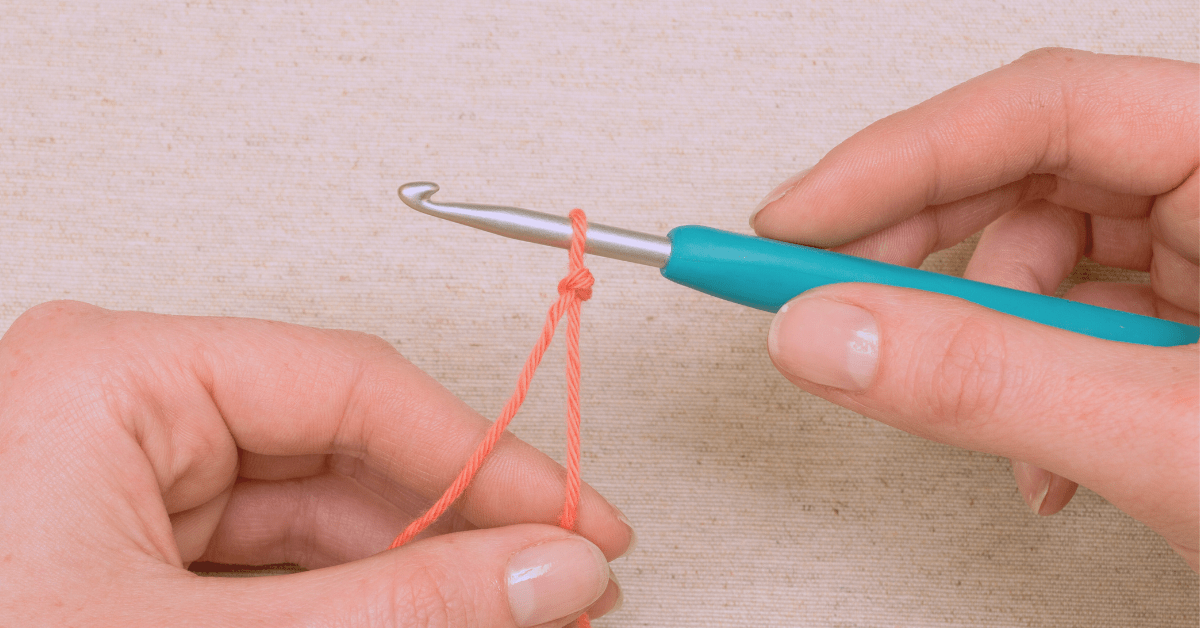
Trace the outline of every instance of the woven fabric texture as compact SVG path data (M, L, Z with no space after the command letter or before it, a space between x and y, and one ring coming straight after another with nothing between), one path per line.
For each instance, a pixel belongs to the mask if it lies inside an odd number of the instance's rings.
M869 123L1046 45L1198 61L1196 4L1190 0L936 3L814 0L797 3L620 2L14 3L0 13L0 331L36 303L67 297L111 308L185 314L245 316L364 331L381 336L486 416L495 416L509 393L566 264L565 252L504 239L415 213L398 202L396 187L411 180L437 181L444 199L507 204L560 213L582 206L594 222L661 234L677 224L700 224L746 232L749 210L775 185ZM583 477L627 513L640 535L637 550L613 565L626 593L625 607L596 626L1197 626L1198 579L1159 537L1084 489L1060 515L1041 519L1027 512L1003 459L926 442L799 392L771 367L764 344L771 317L674 286L649 268L594 257L595 295L583 313ZM513 428L516 434L562 460L563 346L556 340ZM932 257L926 268L960 273L970 253L970 242ZM1124 275L1085 264L1072 281Z

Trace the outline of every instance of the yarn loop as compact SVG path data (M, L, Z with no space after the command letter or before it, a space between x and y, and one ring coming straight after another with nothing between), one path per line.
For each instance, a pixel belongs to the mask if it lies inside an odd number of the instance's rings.
M498 442L523 402L533 377L563 315L567 316L566 358L567 400L567 474L564 490L564 501L558 524L565 529L575 530L581 496L580 434L581 430L580 389L581 366L579 354L580 317L581 303L591 298L594 278L583 263L587 228L586 216L581 209L570 211L572 238L569 249L569 273L558 284L559 299L551 306L541 333L523 368L514 391L506 405L455 479L435 504L397 536L388 549L393 549L408 543L446 512L464 492ZM589 617L585 614L577 618L577 628L590 628Z

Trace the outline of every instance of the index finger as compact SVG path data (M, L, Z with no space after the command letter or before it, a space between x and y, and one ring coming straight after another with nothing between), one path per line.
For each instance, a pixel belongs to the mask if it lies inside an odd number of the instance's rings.
M820 246L832 246L854 240L905 220L926 208L972 197L1021 180L1032 174L1054 175L1078 185L1124 195L1157 195L1175 188L1197 167L1200 126L1200 85L1195 64L1153 58L1110 56L1058 48L1032 52L1015 62L964 83L921 104L878 121L836 147L780 199L766 206L754 219L754 228L762 236Z
M392 481L435 501L454 479L492 424L399 354L386 341L361 333L320 330L268 322L240 320L238 333L210 334L214 346L224 348L223 355L212 361L212 395L240 448L270 455L343 453L362 458ZM506 433L456 505L460 513L479 528L530 522L555 524L562 509L565 470L537 449ZM620 512L589 486L583 485L576 531L594 541L610 558L623 554L630 541L630 528L619 521ZM198 326L213 323L199 318Z
M122 472L144 468L133 460L144 458L157 483L156 501L139 492L137 506L151 513L164 506L170 515L191 510L217 499L233 483L239 450L273 456L343 453L363 460L393 484L433 501L449 485L491 423L401 356L385 340L363 334L247 319L168 316L135 312L113 312L80 303L58 302L35 307L16 321L0 343L0 354L12 359L9 385L40 394L9 397L5 408L43 438L63 440L56 434L102 434L56 442L53 452L77 459L93 456L120 461ZM506 433L457 506L461 515L480 528L522 523L555 523L563 502L565 470L542 453ZM588 486L582 486L577 532L591 539L611 557L621 555L631 540L631 531L615 508ZM74 414L56 406L65 400L83 408ZM396 533L408 522L398 521Z

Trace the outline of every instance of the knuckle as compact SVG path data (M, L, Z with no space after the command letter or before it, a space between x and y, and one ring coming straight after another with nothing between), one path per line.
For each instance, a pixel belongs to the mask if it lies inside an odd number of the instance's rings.
M335 330L334 333L351 348L365 355L375 357L393 357L398 353L395 346L380 336L363 332L348 330Z
M392 356L398 353L395 347L385 339L377 335L362 333L359 340L366 349L383 355Z
M982 317L968 317L961 320L945 335L942 343L933 343L929 350L933 354L915 362L935 365L923 381L912 389L924 392L923 405L929 409L928 419L944 429L959 430L977 429L980 424L996 414L1012 378L1009 368L1008 350L1003 327Z
M20 373L26 376L44 375L48 377L74 370L96 370L98 361L92 359L96 353L97 338L89 326L105 310L83 303L71 301L53 301L34 306L17 318L0 340L0 362L10 374Z
M372 424L364 419L372 414L364 410L379 402L381 394L392 400L404 396L396 391L405 391L407 382L397 376L397 370L419 370L400 354L392 344L378 336L360 332L337 330L332 332L340 347L336 363L329 366L345 384L339 388L343 391L341 401L341 423L336 430L342 442L355 443L366 443L371 441Z
M360 332L348 332L353 335L356 342L365 348L390 353L394 353L395 349L388 341L377 335Z
M1073 62L1086 53L1082 51L1061 47L1042 47L1026 53L1013 62L1023 65L1036 66L1052 65L1056 66Z
M103 311L98 307L76 301L60 300L39 304L26 311L13 322L6 337L18 339L31 339L38 336L38 342L44 342L45 338L40 337L50 332L60 336L63 329L68 328L83 318Z
M109 429L115 424L110 418L131 416L126 405L132 397L128 362L101 331L107 310L74 301L54 301L35 306L20 316L0 341L0 394L5 394L8 408L22 408L11 416L24 416L28 426L37 424L44 430L49 425L91 438L110 434ZM95 412L98 407L112 412ZM9 398L8 392L20 392Z
M477 624L469 606L454 589L455 574L449 572L436 563L425 563L417 566L408 565L393 579L394 587L391 592L390 604L394 614L392 625L416 628L444 628Z

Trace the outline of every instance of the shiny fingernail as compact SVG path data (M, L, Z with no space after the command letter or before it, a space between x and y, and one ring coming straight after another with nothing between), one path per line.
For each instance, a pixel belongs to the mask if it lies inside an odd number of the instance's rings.
M628 518L622 513L618 511L617 517L619 521L626 525L629 529L630 535L630 540L624 552L619 556L626 556L632 553L636 548L638 540L636 530L632 525Z
M624 598L622 589L615 575L610 572L610 577L608 586L604 593L587 611L589 618L597 618L618 611L623 605Z
M768 349L777 366L786 374L818 384L851 391L865 390L874 378L879 352L879 335L877 323L871 313L860 307L819 297L802 296L781 307L773 322L768 337Z
M779 185L771 192L762 199L752 212L749 218L749 224L752 230L754 228L755 220L759 213L788 194L812 169L811 167L803 170L789 178Z
M594 544L581 537L571 537L526 548L513 556L508 563L507 572L508 596L513 617L517 625L524 627L536 626L550 621L575 617L583 612L603 595L610 583L610 571L603 552Z
M1028 463L1017 461L1012 462L1013 471L1024 500L1029 508L1036 514L1040 514L1049 491L1053 476L1050 472Z

